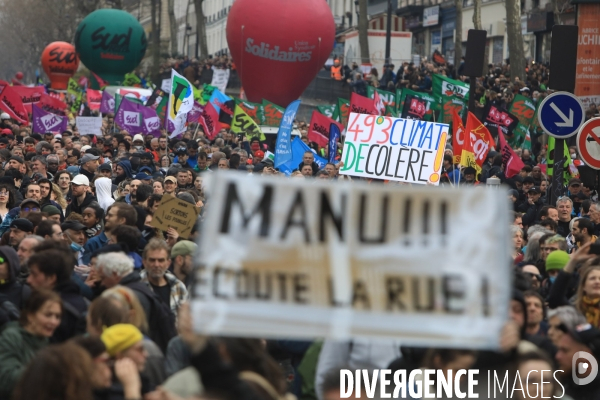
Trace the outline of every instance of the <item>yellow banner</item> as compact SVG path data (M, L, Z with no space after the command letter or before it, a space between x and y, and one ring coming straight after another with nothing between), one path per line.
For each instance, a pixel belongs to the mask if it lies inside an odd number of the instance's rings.
M266 140L265 136L253 119L245 113L243 109L238 105L236 105L232 122L231 127L231 131L235 134L244 134L249 141L256 136L262 141Z

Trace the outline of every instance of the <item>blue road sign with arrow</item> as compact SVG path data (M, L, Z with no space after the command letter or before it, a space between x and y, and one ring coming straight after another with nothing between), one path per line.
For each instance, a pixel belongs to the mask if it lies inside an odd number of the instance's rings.
M547 134L556 138L563 139L570 137L576 134L585 119L585 113L583 105L575 95L567 92L556 92L546 97L539 106L538 113L538 120L541 127Z

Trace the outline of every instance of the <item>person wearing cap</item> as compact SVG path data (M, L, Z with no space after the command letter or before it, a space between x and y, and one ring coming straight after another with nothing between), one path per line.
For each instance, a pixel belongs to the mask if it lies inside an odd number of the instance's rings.
M16 250L21 242L28 234L32 234L34 229L33 223L24 218L17 218L11 222L10 226L9 241L9 245Z
M138 152L144 152L145 150L144 143L144 139L142 135L140 134L135 134L132 141L132 144Z
M197 245L193 242L188 240L182 240L178 242L171 248L170 257L172 261L172 270L175 276L189 288L192 280L193 257L197 249Z
M147 173L151 174L155 172L156 171L156 167L154 163L154 159L151 153L149 152L144 152L140 154L139 153L140 161L140 167L137 172L141 172L141 168L147 168L149 172Z
M176 156L173 162L181 164L182 168L192 168L190 164L188 163L189 155L186 147L178 147L175 151Z
M75 212L82 215L84 209L92 202L98 200L93 194L89 192L89 180L84 174L80 174L75 176L71 182L72 200L68 206L65 214L68 216L71 212Z
M519 209L519 211L523 212L523 225L528 226L532 226L537 219L540 212L545 205L541 198L541 191L538 187L534 186L529 188L527 192L527 202L522 204Z
M29 198L27 198L22 201L19 207L20 208L19 217L20 218L27 218L28 215L32 212L39 212L41 211L41 207L40 202L35 199Z
M174 196L177 188L177 179L173 176L167 176L164 181L164 193L167 194Z
M89 153L85 153L80 160L80 164L79 173L85 175L90 181L94 177L98 169L98 161L99 157Z
M110 164L106 163L105 163L101 165L100 165L98 169L99 169L99 173L102 177L111 178L112 178L112 167Z
M477 182L476 181L476 176L477 172L475 168L471 167L467 167L463 170L462 174L464 179L463 183L467 185L476 185L479 183Z
M558 350L555 357L558 364L558 368L563 371L560 375L561 381L565 394L577 400L591 400L600 399L600 374L598 370L598 365L600 361L600 330L594 327L590 324L582 324L577 326L573 329L569 329L564 323L558 327L564 332L559 341ZM577 380L573 380L574 376Z
M20 273L20 262L17 253L12 247L6 246L0 246L0 297L13 303L17 310L21 309L25 301L29 296L31 292L31 288L28 286L21 283L19 279ZM1 317L2 313L0 311L0 322L2 321Z
M87 240L86 231L87 227L81 223L73 220L69 220L64 222L61 226L62 232L65 239L74 253L79 265L82 265L82 259L84 250L84 246Z
M5 169L12 168L16 169L17 170L22 173L26 173L26 168L25 163L22 157L16 155L12 155L5 166Z
M151 185L152 183L152 176L151 176L144 172L140 172L135 176L135 180L139 180L142 182L140 183Z
M576 178L574 178L569 181L568 186L568 191L567 195L573 199L574 196L580 193L582 188L582 181Z

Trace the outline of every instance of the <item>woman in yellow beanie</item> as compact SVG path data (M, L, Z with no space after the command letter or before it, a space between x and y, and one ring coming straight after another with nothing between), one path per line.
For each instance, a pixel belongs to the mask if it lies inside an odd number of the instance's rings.
M142 382L139 374L144 370L148 354L144 347L143 343L144 337L138 328L131 324L117 324L107 328L102 332L101 339L105 346L108 354L119 362L120 360L129 359L137 370L137 374L128 373L127 376L133 376L138 379L127 379L123 384L124 394L124 398L129 399L137 399L150 390L142 388Z

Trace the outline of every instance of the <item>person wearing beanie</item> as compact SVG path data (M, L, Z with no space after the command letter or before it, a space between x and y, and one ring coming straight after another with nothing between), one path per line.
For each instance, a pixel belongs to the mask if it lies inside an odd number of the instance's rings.
M561 250L557 250L552 252L547 256L545 264L547 273L549 277L548 279L550 283L554 283L559 272L559 271L563 270L567 263L569 262L570 258L569 254L566 252Z
M106 348L106 352L118 363L124 360L131 360L135 366L138 376L145 368L146 362L148 354L144 347L143 343L144 337L138 328L131 324L117 324L104 329L100 337ZM111 392L115 392L117 388L123 391L123 398L128 399L141 399L144 394L152 390L148 385L148 379L141 375L135 384L123 385L121 389L119 384L114 377Z
M61 223L61 219L62 213L56 206L49 204L42 207L42 212L46 213L48 216L48 220L53 220L59 223L60 224Z

